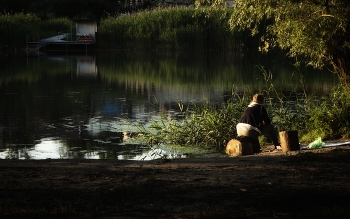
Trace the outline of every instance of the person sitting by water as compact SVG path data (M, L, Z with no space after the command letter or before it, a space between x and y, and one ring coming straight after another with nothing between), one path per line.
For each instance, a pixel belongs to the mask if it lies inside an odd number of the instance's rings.
M238 136L243 136L250 137L258 141L258 137L263 134L264 135L268 134L272 141L276 149L281 149L279 141L273 125L271 124L271 120L269 117L265 107L263 106L264 100L264 96L260 94L254 94L252 101L245 110L240 119L236 127Z

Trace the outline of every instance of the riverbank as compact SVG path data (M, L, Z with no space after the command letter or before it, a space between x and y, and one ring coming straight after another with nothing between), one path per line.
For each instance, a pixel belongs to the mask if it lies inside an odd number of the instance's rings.
M350 146L343 146L294 152L287 154L280 152L271 152L267 149L258 155L241 157L205 158L143 161L94 160L0 160L0 218L7 218L196 218L344 218L349 216L350 176L348 172L350 168Z

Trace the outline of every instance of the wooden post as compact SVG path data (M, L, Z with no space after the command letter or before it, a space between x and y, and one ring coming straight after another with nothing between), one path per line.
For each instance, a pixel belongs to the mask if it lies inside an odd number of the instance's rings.
M300 150L300 146L298 138L298 132L296 131L280 131L279 134L281 146L283 152Z

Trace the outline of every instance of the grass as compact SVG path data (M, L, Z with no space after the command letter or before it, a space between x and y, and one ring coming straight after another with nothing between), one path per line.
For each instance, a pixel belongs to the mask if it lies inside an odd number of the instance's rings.
M311 142L320 137L324 140L334 139L343 137L346 138L350 136L350 110L350 92L346 86L338 86L329 95L322 98L321 101L314 101L314 97L310 96L306 93L297 93L293 91L287 95L278 91L273 85L272 74L267 72L260 66L261 71L264 76L266 84L264 89L259 93L264 93L265 99L265 105L271 118L273 123L276 127L276 131L293 130L297 130L301 143L306 143ZM236 125L245 108L249 103L254 92L248 89L242 94L238 94L232 88L232 96L224 106L207 105L205 99L203 104L193 104L185 105L178 103L181 116L173 117L169 117L161 113L160 120L153 120L150 129L144 129L146 141L149 145L160 144L168 144L192 146L213 147L224 148L229 140L236 137ZM271 141L262 135L259 139L262 148Z
M7 52L13 52L26 47L26 41L37 40L47 37L57 35L58 32L61 31L69 30L71 26L71 21L67 18L58 18L52 19L45 21L41 21L35 14L29 14L20 13L16 14L6 14L0 15L0 51ZM39 39L36 38L39 37Z

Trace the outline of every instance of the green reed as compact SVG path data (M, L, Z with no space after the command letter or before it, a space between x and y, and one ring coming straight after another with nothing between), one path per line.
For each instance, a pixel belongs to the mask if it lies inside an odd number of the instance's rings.
M75 23L73 27L73 22L67 18L54 18L49 20L41 21L39 24L39 29L40 37L43 38L51 37L57 35L58 35L59 32L69 33L73 32L74 35L76 30Z
M193 104L185 105L181 103L178 104L180 113L174 117L169 117L161 113L160 120L153 120L151 125L148 129L143 129L147 143L152 145L157 144L191 145L200 145L206 147L216 146L221 147L227 144L228 141L236 135L236 125L241 114L249 101L247 98L248 95L239 95L232 90L232 99L223 106L215 106L207 103L199 104Z
M14 50L18 48L22 45L25 45L26 39L26 35L30 33L38 30L37 22L40 22L40 19L34 15L20 13L22 14L9 15L11 14L0 15L0 50Z
M62 18L57 18L44 21L40 20L36 15L30 14L18 13L20 14L8 14L0 15L0 51L8 51L12 52L25 47L27 41L34 40L38 40L42 38L56 35L60 31L65 31L70 29L71 25L70 19Z
M260 71L264 78L266 84L264 89L259 92L264 94L265 98L264 104L276 127L276 131L297 130L299 135L300 142L309 142L313 141L319 137L323 139L332 139L344 137L350 137L350 90L346 87L341 85L337 87L327 96L320 98L308 95L306 91L300 93L293 91L287 94L277 90L274 86L271 72L265 71L263 67L259 66ZM222 106L217 106L210 104L194 104L185 106L179 102L180 117L170 117L163 114L159 120L154 120L149 128L143 130L145 134L145 138L148 144L164 144L185 145L189 146L198 145L205 147L215 146L219 148L225 147L228 141L236 136L236 125L244 110L251 100L252 95L255 93L247 88L243 94L239 94L232 90L232 97ZM263 137L259 139L262 146L268 143L266 138ZM301 76L300 82L304 83Z
M101 48L130 49L177 49L195 50L202 49L229 49L229 46L235 41L228 25L228 21L231 9L227 8L219 9L206 8L200 9L176 7L165 8L131 14L120 15L116 17L111 17L101 20L101 24L99 30L99 44Z
M270 101L267 105L273 119L274 124L276 124L278 131L289 130L296 130L300 132L300 142L310 142L320 137L325 140L327 140L350 137L350 90L348 86L340 84L334 88L329 94L321 97L317 97L307 94L305 88L303 93L292 92L285 94L276 90L273 84L273 78L271 72L264 71L263 67L259 67L264 76L266 90L263 91ZM300 84L304 87L303 75L299 72Z
M308 95L305 89L303 78L300 72L298 70L302 92L293 90L288 93L284 93L276 89L274 85L274 80L273 75L270 71L266 71L263 66L257 66L257 67L263 76L263 79L265 83L264 88L262 92L264 94L266 103L265 104L273 123L277 126L277 131L293 130L297 130L300 132L305 132L306 123L309 118L309 112L313 105L312 99L316 99L312 95Z

